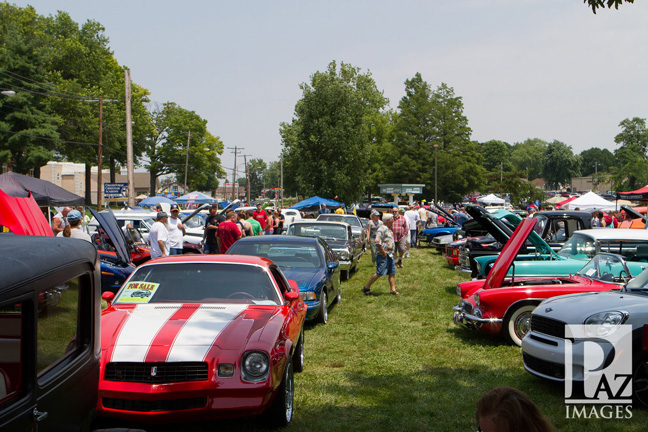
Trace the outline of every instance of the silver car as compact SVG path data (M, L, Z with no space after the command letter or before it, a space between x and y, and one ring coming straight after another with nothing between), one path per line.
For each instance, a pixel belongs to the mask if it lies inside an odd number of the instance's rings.
M359 239L362 247L363 252L366 248L366 238L365 229L359 217L355 215L351 214L341 214L331 213L329 214L320 214L317 218L317 220L340 222L344 222L350 225L352 230L353 236Z
M640 275L628 282L621 292L616 291L569 295L550 298L542 302L533 312L529 332L522 341L523 360L525 369L534 375L549 380L563 382L571 376L571 382L584 382L586 359L590 358L585 353L585 343L594 338L612 338L622 324L632 325L632 379L634 400L644 407L648 407L648 316L648 271L643 271ZM593 330L584 332L592 337L587 339L571 338L566 329L566 325L584 325ZM608 365L616 354L613 344L600 344L602 351L602 357ZM570 369L566 369L567 360L573 365ZM565 355L571 351L570 359Z

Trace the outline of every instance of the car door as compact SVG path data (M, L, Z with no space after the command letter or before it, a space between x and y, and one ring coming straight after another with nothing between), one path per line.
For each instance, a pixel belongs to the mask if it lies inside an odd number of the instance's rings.
M305 310L305 304L301 301L294 301L290 302L286 301L284 305L286 311L285 322L286 329L289 339L294 341L299 335L302 325L302 321L298 317L305 316L301 312ZM270 270L271 274L280 290L283 298L285 293L292 290L289 285L283 274L276 265L271 265Z
M328 296L331 301L333 301L338 292L341 287L339 263L335 255L335 254L328 245L322 239L318 239L319 248L323 257L325 267L327 274L327 284ZM332 269L327 266L333 262L338 263L336 267Z

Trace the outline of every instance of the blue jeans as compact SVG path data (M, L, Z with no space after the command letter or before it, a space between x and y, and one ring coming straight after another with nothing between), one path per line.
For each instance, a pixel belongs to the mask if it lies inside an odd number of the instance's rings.
M203 251L204 254L218 254L219 252L218 244L216 243L209 243L205 242L204 244Z
M389 275L396 274L396 268L395 263L393 257L388 256L384 257L379 253L376 256L376 274L380 276L384 276Z
M170 248L169 256L170 255L182 255L183 253L183 249L181 248Z

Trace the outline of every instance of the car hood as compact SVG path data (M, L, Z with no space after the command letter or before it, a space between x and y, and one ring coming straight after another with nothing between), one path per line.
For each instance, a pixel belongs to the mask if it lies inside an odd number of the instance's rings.
M115 217L111 210L106 210L99 212L97 212L91 208L88 208L101 227L109 237L115 248L116 255L122 262L131 263L132 259L128 248L126 239L122 230L119 226Z
M519 251L524 244L536 223L536 219L524 219L518 226L515 231L502 250L486 280L484 287L486 289L500 287L505 276Z
M512 233L511 229L500 220L491 214L481 206L471 205L467 205L465 208L467 213L494 237L498 241L503 244L507 242Z
M205 361L213 351L233 350L241 353L248 345L267 342L269 350L283 328L279 306L258 306L243 304L193 304L157 303L159 304L117 305L105 310L102 317L101 347L105 354L107 362L164 362Z
M335 240L327 238L326 239L322 239L333 249L347 249L347 240L339 240L337 239Z
M313 289L316 282L323 279L322 270L309 268L310 269L306 269L284 266L279 267L287 279L293 279L297 284L300 291L311 290Z
M570 324L582 324L587 318L596 313L608 311L623 311L631 313L633 311L641 311L643 314L648 308L648 295L637 293L617 292L603 292L576 294L560 296L551 298L545 301L538 306L534 314L540 315Z
M0 225L7 227L12 233L21 235L53 236L53 232L47 220L30 192L29 197L13 197L0 190Z

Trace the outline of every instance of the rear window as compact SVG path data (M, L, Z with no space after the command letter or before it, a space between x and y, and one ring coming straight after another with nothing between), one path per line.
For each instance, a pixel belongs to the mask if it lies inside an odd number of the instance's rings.
M324 239L343 240L347 240L347 230L346 226L338 225L334 224L330 225L326 224L312 224L314 225L301 224L297 225L293 224L289 227L288 234L307 237L320 237Z
M305 244L302 242L297 242L291 243L282 241L274 244L246 242L236 242L228 251L228 254L235 254L250 255L268 258L281 267L302 268L317 268L323 265L315 244Z

